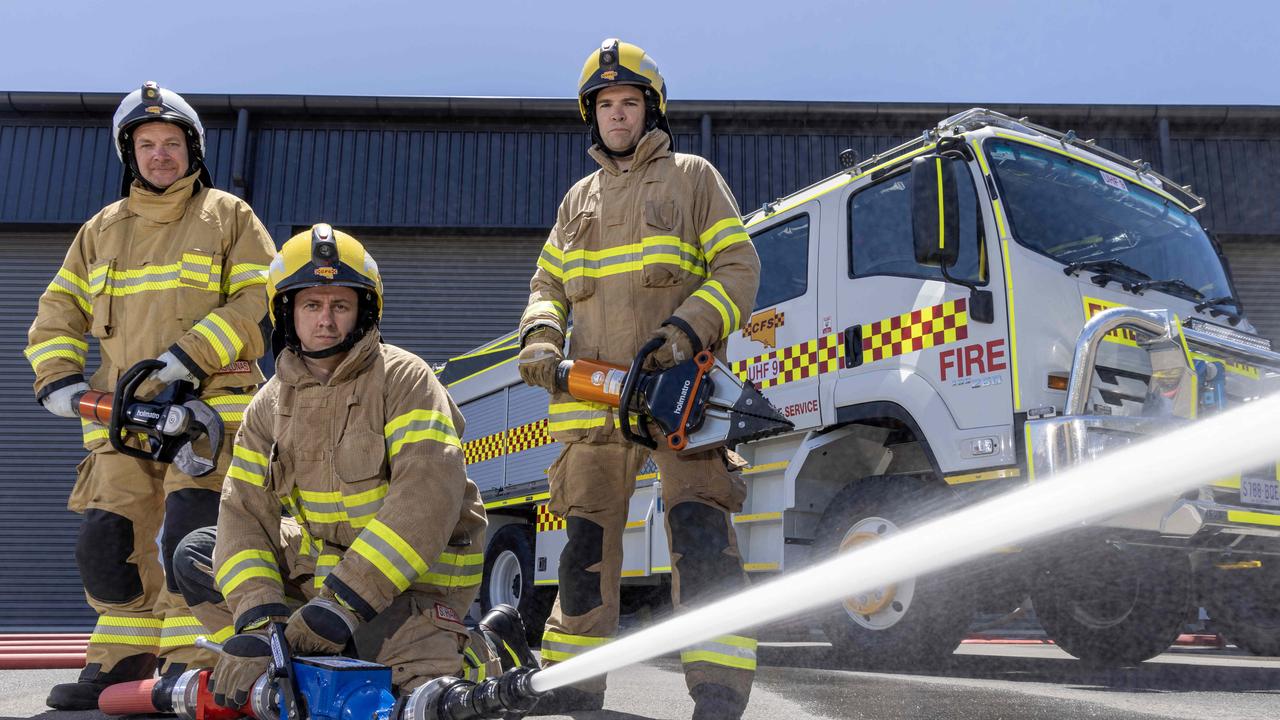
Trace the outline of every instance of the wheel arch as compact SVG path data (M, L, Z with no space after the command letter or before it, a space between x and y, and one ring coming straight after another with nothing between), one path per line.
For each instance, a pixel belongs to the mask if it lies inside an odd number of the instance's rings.
M847 487L868 477L908 474L931 474L936 478L942 477L936 456L919 424L905 407L890 401L875 401L837 408L836 425L805 437L788 471L793 473L795 493L793 508L810 515L814 525L809 529L816 530L816 523L832 500Z

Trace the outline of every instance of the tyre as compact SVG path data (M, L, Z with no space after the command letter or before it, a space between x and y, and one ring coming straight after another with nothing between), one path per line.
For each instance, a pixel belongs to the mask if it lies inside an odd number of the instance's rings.
M973 588L962 577L962 572L952 570L900 582L853 596L824 614L823 627L838 660L856 667L898 669L932 667L945 663L963 638L974 615ZM864 479L844 489L829 505L820 522L815 545L817 560L903 531L922 520L956 507L949 489L923 476L883 476Z
M1280 591L1280 558L1266 557L1259 566L1238 565L1230 568L1211 567L1205 570L1206 604L1210 617L1225 638L1239 647L1257 655L1274 656L1280 655L1280 604L1276 604Z
M535 542L532 528L522 524L509 524L500 528L489 544L486 552L483 576L479 595L482 613L488 612L495 605L505 603L516 607L520 612L530 643L537 643L540 639L554 599L554 588L539 588L534 585L534 554Z
M1190 616L1192 579L1190 558L1178 552L1112 544L1096 538L1068 543L1069 553L1055 552L1054 559L1041 569L1032 593L1034 608L1043 628L1061 649L1093 666L1134 665L1164 652L1178 637Z

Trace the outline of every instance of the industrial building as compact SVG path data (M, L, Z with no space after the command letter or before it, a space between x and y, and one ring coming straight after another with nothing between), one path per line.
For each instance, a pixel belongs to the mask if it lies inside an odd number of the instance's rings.
M385 338L438 363L513 328L526 301L528 277L564 191L594 167L575 101L564 99L186 95L209 130L207 160L216 186L247 199L278 243L319 220L356 234L377 258L386 284ZM123 94L0 93L0 401L0 605L0 632L86 631L92 624L73 558L78 518L64 507L82 451L78 423L51 417L32 400L31 371L22 353L38 297L53 276L78 226L119 195L121 169L109 134L111 115ZM995 110L1076 134L1130 158L1141 159L1207 198L1199 217L1225 250L1245 312L1263 335L1280 341L1280 173L1280 107L1208 106L990 105ZM838 103L673 101L668 108L677 151L703 154L719 168L746 211L840 170L840 151L850 148L866 160L971 105L912 103Z

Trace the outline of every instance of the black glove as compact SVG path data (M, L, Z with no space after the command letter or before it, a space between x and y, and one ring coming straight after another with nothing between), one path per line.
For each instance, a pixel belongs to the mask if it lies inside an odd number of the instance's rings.
M245 705L256 680L267 671L271 658L270 642L265 635L254 632L236 634L227 641L211 675L210 686L214 694L214 703L232 709L238 709Z
M359 617L335 599L319 597L308 602L290 617L286 626L285 638L292 652L298 655L339 655L346 647L359 623Z

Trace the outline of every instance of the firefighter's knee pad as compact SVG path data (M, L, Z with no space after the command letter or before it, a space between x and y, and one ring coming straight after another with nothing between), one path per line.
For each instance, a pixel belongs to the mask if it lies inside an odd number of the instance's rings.
M115 513L99 509L90 509L85 512L76 547L76 558L85 590L95 599L109 603L126 603L139 597L145 592L138 566L129 560L134 550L134 526L131 520Z
M217 524L217 516L220 497L219 493L209 490L194 488L187 488L170 493L165 499L165 513L161 543L161 557L165 572L167 586L170 592L178 592L172 558L178 546L192 531Z
M178 543L172 555L173 580L188 606L195 606L204 603L218 604L224 599L216 585L212 571L216 531L216 527L206 527L192 531Z
M603 527L583 518L571 516L566 520L567 542L561 556L559 568L559 598L562 611L568 616L581 616L603 604L600 589L600 575L598 571L591 571L587 569L601 562L603 549Z
M681 601L685 602L725 588L741 575L740 560L734 555L728 554L730 525L728 513L717 507L697 502L683 502L669 509L668 515L671 537L671 552L680 556L676 563L676 568L680 574Z

